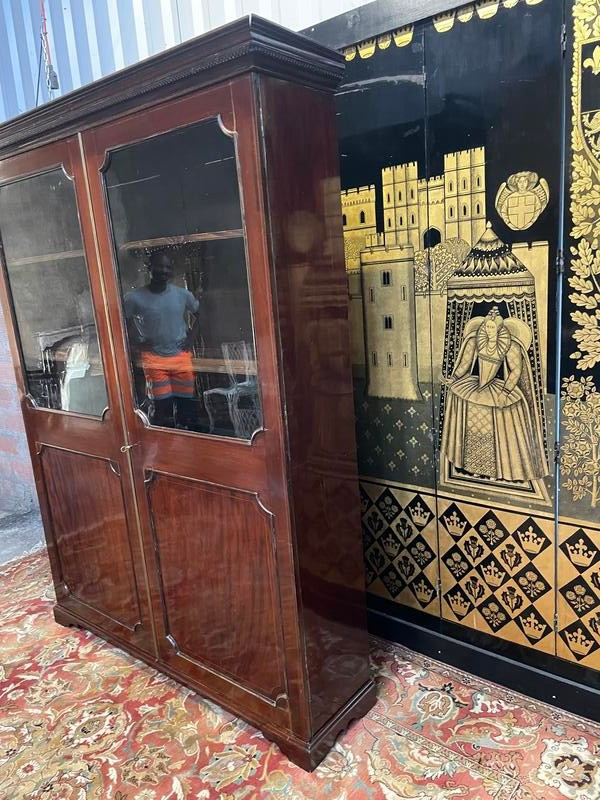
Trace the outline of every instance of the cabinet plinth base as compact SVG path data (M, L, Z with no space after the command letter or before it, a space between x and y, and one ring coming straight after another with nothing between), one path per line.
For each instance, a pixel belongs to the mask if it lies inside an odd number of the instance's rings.
M333 746L336 740L352 722L366 715L376 702L376 687L372 678L343 706L335 716L308 741L295 738L283 738L265 731L265 735L277 744L283 753L294 763L306 771L310 772L314 770L327 755Z
M251 714L242 714L207 687L198 685L149 653L139 649L79 617L57 603L53 609L55 621L65 627L77 627L90 631L104 640L120 648L124 653L139 659L158 671L167 675L176 681L218 704L228 711L245 720L262 731L266 738L275 743L290 760L304 770L310 772L314 770L330 751L336 740L353 721L366 715L376 702L376 687L373 679L368 680L327 723L310 739L306 741L279 727L261 720L253 719Z

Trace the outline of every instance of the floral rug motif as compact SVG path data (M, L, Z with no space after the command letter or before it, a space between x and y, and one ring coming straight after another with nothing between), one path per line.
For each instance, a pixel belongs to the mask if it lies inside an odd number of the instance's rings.
M57 626L52 616L53 595L46 556L41 552L6 566L0 576L0 800L287 800L563 800L600 800L600 726L531 700L382 640L372 640L372 658L378 686L378 703L365 718L352 724L317 770L309 775L292 764L255 729L89 633Z

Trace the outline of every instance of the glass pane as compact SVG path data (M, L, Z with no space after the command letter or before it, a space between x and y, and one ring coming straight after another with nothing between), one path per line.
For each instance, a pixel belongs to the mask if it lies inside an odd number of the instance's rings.
M254 342L234 142L213 119L112 151L105 181L121 285L137 404L153 425L248 439L262 423L254 350Z
M73 184L60 168L14 182L0 187L0 225L7 272L16 318L28 391L38 406L99 416L108 405L106 387L95 322L88 275L80 228Z

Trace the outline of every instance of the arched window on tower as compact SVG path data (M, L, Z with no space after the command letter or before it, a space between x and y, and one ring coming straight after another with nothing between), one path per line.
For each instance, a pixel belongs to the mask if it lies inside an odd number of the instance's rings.
M346 226L347 224L347 219L346 214L343 214L342 220L343 224L343 226Z
M466 189L467 187L467 180L465 179L463 179L462 185L463 189Z
M481 183L481 179L479 175L478 177L477 175L476 182L477 187L480 187Z
M398 196L398 199L401 203L402 199L402 192L400 189Z
M423 246L425 249L435 247L436 245L441 243L441 234L439 230L434 227L429 227L425 232L423 236Z
M479 203L477 203L476 208L476 214L479 215L481 214L481 207Z
M451 180L449 183L449 191L452 192L453 190L453 183Z
M464 216L466 217L468 212L467 211L467 206L465 205L463 205L462 211Z
M363 224L365 223L365 213L366 212L362 211L360 213L360 223Z
M414 225L415 223L415 218L414 214L411 214L411 224Z
M392 223L392 221L390 217L388 217L387 222L388 227L391 227Z
M389 205L390 201L390 195L391 194L387 193L387 202Z
M452 218L454 217L454 208L455 207L451 206L449 208L449 217Z
M414 199L414 189L411 188L410 193L411 200L412 199Z

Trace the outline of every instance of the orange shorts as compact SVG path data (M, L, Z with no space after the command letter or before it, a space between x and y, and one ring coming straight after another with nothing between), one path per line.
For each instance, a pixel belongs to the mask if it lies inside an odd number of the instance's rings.
M174 356L162 356L149 352L142 352L142 365L146 379L150 385L152 396L156 399L167 399L171 397L189 398L194 396L195 388L195 378L193 369L191 352L184 351Z

